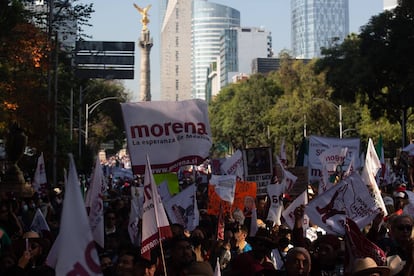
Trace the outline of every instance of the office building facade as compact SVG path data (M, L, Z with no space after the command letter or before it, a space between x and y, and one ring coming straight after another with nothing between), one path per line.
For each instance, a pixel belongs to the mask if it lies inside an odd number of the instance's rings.
M191 42L191 31L192 1L186 0L172 0L165 2L163 6L164 12L160 14L162 19L160 42L160 58L161 87L160 100L175 101L190 99L192 98L191 91L191 53L192 49Z
M193 0L192 33L192 61L191 68L192 98L206 99L206 83L208 75L208 69L213 61L214 63L220 54L220 40L223 30L235 27L240 27L240 12L237 10L223 5L210 2L203 0Z
M271 33L266 31L262 28L251 27L237 27L224 30L220 42L220 87L223 87L230 83L234 76L242 74L251 74L252 70L252 63L255 58L267 58L273 56Z
M322 47L328 48L337 42L341 43L349 33L349 5L348 0L291 0L291 25L292 47L292 55L296 58L302 58L306 59L320 57Z

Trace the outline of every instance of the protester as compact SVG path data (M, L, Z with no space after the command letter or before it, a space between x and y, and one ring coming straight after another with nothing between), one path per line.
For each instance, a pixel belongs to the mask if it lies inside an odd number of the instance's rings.
M337 236L329 234L319 236L317 240L315 240L312 246L313 250L312 259L312 270L311 275L339 275L343 274L344 270L344 260L343 258L344 254L341 248L341 242Z
M302 247L294 247L288 251L286 258L286 275L289 276L309 276L310 274L311 269L312 265L311 257L307 249L306 249Z
M270 257L272 249L276 247L276 243L273 238L269 230L264 228L260 228L254 237L250 237L249 240L252 245L252 249L246 252L241 253L234 257L233 257L227 270L225 270L225 275L238 275L242 276L259 275L275 275L276 271Z
M50 246L49 242L45 239L41 238L39 234L35 232L26 232L20 240L15 240L13 246L15 254L18 258L17 262L12 266L8 269L6 274L11 276L16 275L54 275L54 270L51 268L45 265L46 257Z
M100 263L102 272L104 276L110 276L114 274L114 266L110 255L105 253L103 253L99 255Z
M355 260L352 271L352 276L386 276L390 275L390 271L389 267L385 266L378 266L374 260L371 258L367 257L365 258L359 258Z
M252 250L252 248L250 244L246 241L246 237L248 236L248 230L246 226L242 225L237 227L234 231L234 245L232 249L232 256L236 256L237 255Z
M138 262L139 258L139 252L136 250L131 250L133 249L129 250L126 250L121 253L118 260L115 272L115 275L120 276L130 276L134 275L135 267Z
M180 275L185 272L188 267L195 261L195 255L192 249L191 243L189 239L183 236L175 236L168 242L170 254L169 258L166 261L166 267L167 271L166 275ZM163 275L162 267L156 268L161 271L156 272L156 275Z

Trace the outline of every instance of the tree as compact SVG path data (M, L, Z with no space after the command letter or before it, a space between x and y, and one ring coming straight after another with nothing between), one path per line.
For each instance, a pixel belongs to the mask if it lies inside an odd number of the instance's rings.
M266 114L272 107L275 102L277 96L281 94L281 91L272 80L261 75L257 74L252 76L247 80L240 83L230 85L223 89L217 97L210 103L210 122L214 139L216 144L225 143L229 143L233 148L240 149L250 147L269 146L268 131L269 124L266 120Z
M413 89L414 85L414 55L412 48L414 41L414 10L412 1L404 0L392 11L386 11L371 18L368 24L363 26L360 36L352 35L340 45L323 51L324 56L317 65L319 71L326 70L328 83L335 88L334 95L339 96L342 100L355 101L358 94L368 107L373 118L377 119L386 115L391 123L400 122L402 130L402 146L406 144L406 121L412 113L412 107L414 103Z
M268 117L270 124L271 139L278 143L283 139L287 140L286 147L287 153L290 153L291 159L295 163L295 155L301 144L304 135L311 135L334 136L338 136L338 111L335 106L330 97L332 92L331 88L325 84L325 73L315 74L314 68L315 60L305 63L301 60L295 60L286 55L281 61L281 66L279 70L270 75L280 87L284 91L283 95L278 98L276 103L269 112Z

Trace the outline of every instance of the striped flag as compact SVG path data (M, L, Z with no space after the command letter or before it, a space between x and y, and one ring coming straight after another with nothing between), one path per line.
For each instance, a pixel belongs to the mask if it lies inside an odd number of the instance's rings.
M147 156L147 161L144 179L144 201L143 208L141 254L143 258L150 260L151 258L151 250L160 244L164 239L172 237L172 234L169 223L161 198L158 193L158 191L152 171L148 155Z

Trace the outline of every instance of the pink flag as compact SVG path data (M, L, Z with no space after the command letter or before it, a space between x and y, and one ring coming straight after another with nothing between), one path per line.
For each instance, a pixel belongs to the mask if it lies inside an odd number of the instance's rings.
M45 168L45 164L43 154L42 152L41 155L38 157L36 170L34 175L34 179L33 180L32 185L35 191L36 192L41 196L46 195L47 191L47 180Z
M98 255L92 235L87 215L85 206L80 189L80 185L72 154L69 155L70 161L69 174L68 176L63 205L60 229L58 238L52 248L51 252L54 252L55 256L47 256L56 259L55 267L56 275L102 275Z
M89 221L93 237L96 242L104 249L104 229L103 206L103 192L105 188L105 181L102 169L99 158L97 158L90 186L86 196L85 203L86 207L89 211Z
M372 192L377 206L383 210L386 217L388 213L376 181L376 176L378 172L381 168L381 163L376 152L373 142L371 138L369 139L366 156L365 160L365 164L361 174L362 179Z
M166 214L154 180L148 155L147 156L147 161L144 180L144 195L142 231L141 256L149 260L151 259L150 253L153 248L159 245L159 243L163 240L172 236L172 234L167 216Z

